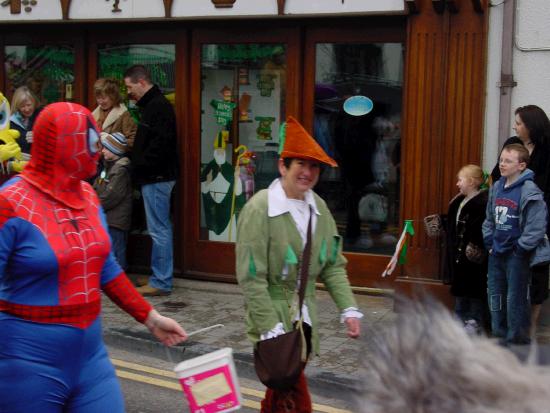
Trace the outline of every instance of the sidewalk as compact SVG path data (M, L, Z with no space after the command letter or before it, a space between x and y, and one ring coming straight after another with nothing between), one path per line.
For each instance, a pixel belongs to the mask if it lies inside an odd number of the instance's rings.
M175 288L169 297L154 297L149 299L157 310L181 323L188 333L215 324L223 324L224 328L217 328L190 337L188 341L170 350L157 342L144 326L136 322L105 297L103 301L103 327L106 344L137 353L156 357L175 364L183 360L198 356L225 347L231 347L234 352L234 359L240 376L248 379L257 380L254 370L252 356L252 347L245 334L243 298L238 285L185 279L175 279ZM327 291L318 290L317 294L320 328L320 355L309 362L306 371L310 387L313 393L336 399L348 399L360 378L362 364L368 363L371 347L369 343L374 333L395 320L396 315L393 311L393 301L391 297L356 294L357 303L364 314L362 325L362 337L357 340L347 338L344 327L339 321L339 314ZM539 344L550 344L550 299L544 304L537 340Z
M154 297L149 299L157 310L181 323L188 333L215 324L223 324L224 328L217 328L191 337L183 344L169 350L156 341L144 326L136 322L117 307L106 297L103 301L103 327L105 340L107 344L158 357L176 363L224 347L231 347L234 352L234 357L240 376L255 379L252 357L252 347L245 334L244 311L244 303L239 285L182 279L176 279L173 293L167 297ZM385 323L391 323L395 316L393 312L393 299L389 297L366 295L355 295L359 306L365 316L362 323L362 339L356 340L348 339L344 327L339 321L339 312L326 291L317 291L320 330L320 356L313 359L308 365L306 372L311 388L331 397L340 398L349 397L349 391L360 377L360 364L368 360L368 342L369 330L374 329Z

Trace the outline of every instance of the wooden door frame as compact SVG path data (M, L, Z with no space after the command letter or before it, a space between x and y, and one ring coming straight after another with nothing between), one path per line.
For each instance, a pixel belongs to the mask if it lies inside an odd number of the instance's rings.
M201 113L201 89L196 86L201 84L201 69L200 65L201 45L206 44L271 43L287 44L286 92L286 115L300 116L300 78L299 57L300 31L294 26L267 23L249 22L245 25L237 22L225 24L223 28L212 28L213 22L195 29L192 34L191 54L194 58L191 62L190 85L190 107L189 118L190 132L187 149L184 155L184 162L186 166L184 208L185 213L183 227L185 233L182 253L184 257L185 272L189 277L235 282L235 258L234 243L209 241L199 239L200 207L200 177ZM257 25L257 31L252 29Z

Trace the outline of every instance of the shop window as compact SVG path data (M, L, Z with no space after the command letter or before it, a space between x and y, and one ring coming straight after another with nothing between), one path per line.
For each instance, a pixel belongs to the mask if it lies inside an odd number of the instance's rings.
M98 46L98 78L111 78L119 80L121 93L125 104L136 122L139 122L139 114L135 102L128 100L127 91L123 79L123 75L127 68L137 64L144 65L151 75L152 82L157 85L168 100L175 106L175 44L105 44ZM134 194L134 200L132 212L132 222L131 235L147 234L145 214L140 192L136 190ZM136 263L149 254L145 250L135 254L130 254L132 263ZM175 195L171 200L175 202ZM148 265L145 259L143 264ZM90 79L92 83L96 79Z
M73 47L68 45L19 46L5 46L5 69L7 84L6 90L9 96L13 95L14 90L21 86L27 86L37 97L41 105L61 101L73 101L74 72L75 56Z
M280 123L285 120L286 60L286 46L281 44L210 44L202 46L201 61L201 164L200 179L201 205L200 238L213 241L235 242L236 224L240 210L246 201L257 191L267 187L278 175L277 167Z
M126 89L122 77L126 69L133 65L139 64L147 67L151 75L153 83L157 84L170 102L174 105L175 99L175 45L171 44L127 44L125 45L100 45L98 48L98 77L106 77L118 79L121 85L121 93L128 103ZM133 102L129 102L130 109L134 108Z
M392 254L399 233L401 120L402 105L403 47L401 43L352 44L317 43L316 48L314 122L313 133L318 142L339 164L339 168L325 168L316 190L327 202L335 218L339 231L344 237L344 249L349 252L364 252L380 254Z

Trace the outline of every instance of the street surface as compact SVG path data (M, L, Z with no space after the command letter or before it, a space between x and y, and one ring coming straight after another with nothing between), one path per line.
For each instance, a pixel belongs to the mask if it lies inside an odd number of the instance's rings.
M110 346L109 353L117 372L125 399L127 413L176 413L189 412L186 399L180 385L173 372L174 364L168 360L169 356L167 352L167 359L163 360ZM264 389L263 385L257 381L240 377L239 380L244 401L244 405L240 412L258 412L260 408L260 402L263 397ZM318 395L313 395L314 412L333 413L349 413L351 404L342 400L325 398Z

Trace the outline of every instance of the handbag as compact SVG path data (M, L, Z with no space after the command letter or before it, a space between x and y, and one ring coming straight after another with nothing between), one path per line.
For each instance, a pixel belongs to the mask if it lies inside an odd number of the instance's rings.
M266 387L277 390L287 390L296 384L299 378L307 356L305 353L306 347L305 338L302 326L302 308L308 276L308 272L311 252L311 218L312 212L310 209L310 215L307 232L306 245L305 245L300 268L300 282L298 294L299 300L299 319L292 331L277 336L273 338L260 341L256 344L254 351L254 364L257 375L259 379Z
M438 214L433 214L427 216L423 218L426 234L431 238L436 238L440 236L443 227L442 222L441 216Z

